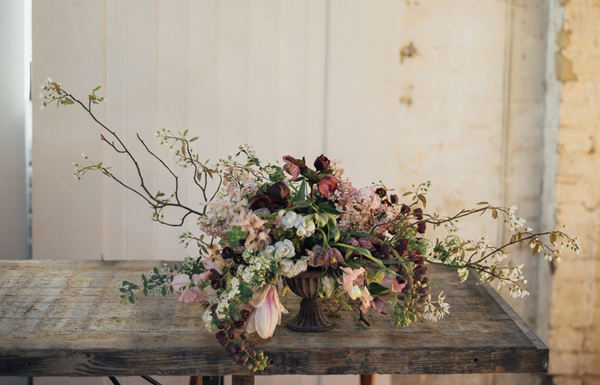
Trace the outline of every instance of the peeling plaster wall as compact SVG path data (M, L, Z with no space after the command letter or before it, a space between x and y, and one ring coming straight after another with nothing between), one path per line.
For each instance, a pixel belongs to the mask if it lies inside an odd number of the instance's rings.
M600 127L600 3L596 0L572 0L564 3L564 27L557 35L558 49L556 53L557 78L563 82L560 111L560 133L558 145L558 169L556 191L558 208L557 222L569 224L569 231L580 237L583 251L580 255L569 254L556 267L551 303L552 310L550 326L550 371L554 376L554 384L576 385L589 384L600 384L600 297L600 250L597 245L600 232L600 154L597 148L598 134Z

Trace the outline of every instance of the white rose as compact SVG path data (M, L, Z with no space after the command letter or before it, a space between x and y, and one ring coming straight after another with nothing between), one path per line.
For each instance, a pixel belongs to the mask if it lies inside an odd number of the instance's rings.
M294 256L295 255L295 251L293 243L288 239L286 239L282 242L280 241L275 244L275 248L274 259L279 260L283 258L290 258Z
M287 229L294 227L298 217L297 213L293 211L288 211L283 217L281 221L282 221L283 226Z

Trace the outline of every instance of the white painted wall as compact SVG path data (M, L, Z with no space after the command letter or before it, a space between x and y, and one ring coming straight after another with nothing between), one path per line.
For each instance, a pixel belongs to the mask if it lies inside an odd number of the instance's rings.
M27 75L25 71L25 49L24 2L4 1L0 2L0 63L0 196L2 200L0 204L0 259L26 259L28 255L28 238L26 178L25 130L26 114L26 103L25 80Z
M33 86L37 89L48 75L82 98L98 84L109 102L98 110L99 117L125 137L133 149L136 131L150 144L154 143L152 133L162 126L181 131L187 129L202 138L197 147L212 160L247 142L252 144L263 159L275 160L286 154L313 158L321 153L343 160L348 175L360 186L381 180L402 192L414 182L434 181L428 208L447 215L483 200L518 205L535 229L540 217L540 198L544 163L542 138L545 108L544 91L548 10L543 0L525 2L476 0L401 1L197 1L35 0L34 5L34 55ZM122 157L113 153L99 142L100 131L82 111L72 108L34 109L33 176L33 256L40 259L182 259L186 252L176 243L179 231L151 223L146 204L101 175L89 175L79 184L71 177L73 161L81 162L80 153L109 165L132 184L137 175ZM532 297L513 306L534 327L537 283L533 261L528 271ZM155 189L168 190L169 178L137 147L148 181ZM492 222L488 225L464 223L470 236L485 232L494 240L498 229ZM400 62L399 50L413 41L417 54ZM182 186L190 202L198 198L193 186ZM492 381L492 375L468 377L473 384ZM458 384L466 378L454 376L439 381ZM297 381L320 381L315 377Z

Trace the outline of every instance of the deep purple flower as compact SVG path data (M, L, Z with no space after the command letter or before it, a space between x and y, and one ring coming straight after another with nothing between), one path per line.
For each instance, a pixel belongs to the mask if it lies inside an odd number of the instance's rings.
M320 172L326 169L330 166L330 162L328 158L322 154L314 160L314 164L315 168L318 172Z
M273 203L270 198L266 195L259 195L254 198L249 207L250 210L253 211L260 210L258 209L264 208L268 209L271 214L274 210L274 206Z

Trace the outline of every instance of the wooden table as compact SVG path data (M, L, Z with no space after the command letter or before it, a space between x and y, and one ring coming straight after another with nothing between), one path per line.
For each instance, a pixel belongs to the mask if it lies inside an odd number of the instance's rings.
M174 296L169 298L141 297L132 305L122 306L118 304L117 282L126 279L134 280L159 265L158 261L0 261L0 376L104 376L169 375L194 376L249 375L246 371L225 356L225 350L203 326L201 305L179 303ZM445 290L452 313L437 323L420 321L405 328L395 328L390 317L369 312L372 330L365 330L356 325L357 313L345 311L336 321L337 327L328 332L302 334L288 330L284 324L297 312L299 298L289 293L283 303L289 311L271 339L259 340L261 349L270 357L269 366L262 374L393 374L426 373L435 374L510 372L546 372L548 364L548 349L489 285L477 285L473 279L459 285L456 275L443 269L432 269L431 277L436 283L434 291Z

